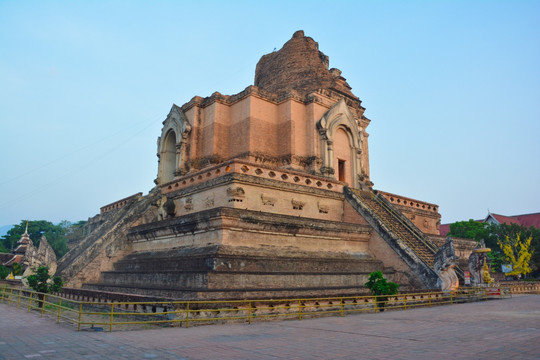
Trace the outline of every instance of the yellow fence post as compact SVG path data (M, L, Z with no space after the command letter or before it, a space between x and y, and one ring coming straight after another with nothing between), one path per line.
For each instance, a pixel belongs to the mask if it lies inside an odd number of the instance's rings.
M189 326L189 312L190 314L189 306L189 302L188 300L186 307L186 328L190 327Z
M82 302L79 303L79 307L78 324L78 331L80 331L81 320L82 316L82 304L83 306Z
M20 307L20 303L22 292L19 288L18 296L17 307L18 308Z
M12 304L11 303L11 300L13 292L13 288L10 288L10 293L8 299L8 305Z
M303 308L307 306L306 314L310 315L311 307L331 310L320 312L325 313L335 313L336 307L335 300L339 299L339 315L344 318L346 303L350 312L358 311L356 306L360 306L360 311L369 311L369 298L373 304L374 313L385 311L385 306L389 308L401 308L406 311L410 307L425 306L426 294L429 307L433 307L433 301L436 305L443 304L456 304L467 301L466 297L471 301L481 301L482 298L489 299L490 293L488 288L478 288L463 289L457 292L427 292L415 294L401 294L402 300L402 305L399 305L399 299L400 295L388 296L376 296L346 297L352 300L347 304L345 297L310 299L289 299L284 307L275 307L275 302L268 303L266 308L262 304L263 309L269 309L270 315L263 314L262 317L271 316L276 316L275 309L286 309L282 314L288 316L294 314L294 302L298 301L298 320L302 320L303 316ZM25 290L7 288L2 288L1 296L6 303L17 302L17 308L19 308L21 303L21 299L28 299L28 312L34 309L39 311L42 318L45 312L45 305L57 306L57 313L51 310L49 312L57 317L57 324L62 316L62 304L68 302L79 303L78 317L77 324L78 331L81 331L81 324L93 324L92 319L92 314L101 314L105 319L109 314L109 330L111 333L114 325L114 316L125 314L121 310L121 303L107 302L110 306L110 313L103 312L95 313L90 310L83 311L83 306L85 303L90 305L95 304L89 301L86 302L69 300L58 297L56 301L48 301L49 294L41 293ZM179 304L178 309L174 309L173 313L179 316L181 311L186 312L184 319L169 319L169 322L185 322L187 328L190 324L190 313L195 312L193 321L207 320L212 321L220 318L203 317L204 305L193 308L188 300L175 303ZM250 325L254 317L258 317L255 311L257 311L257 304L252 303L259 300L244 300L238 302L240 310L236 307L234 319L247 319ZM75 324L75 321L69 316L64 318ZM119 311L116 315L114 307L119 305ZM14 291L19 291L17 300L15 298ZM226 311L229 309L216 309L211 311ZM132 322L135 323L155 323L151 320L147 322ZM408 305L408 295L411 295L411 303ZM131 305L140 303L126 303L126 308ZM39 307L33 305L33 301L40 305ZM162 320L157 320L156 323L167 322ZM185 306L184 310L181 310L181 303ZM83 319L82 314L90 315ZM72 307L66 304L68 311ZM308 304L303 302L305 301L312 301ZM242 312L247 310L247 315ZM504 295L504 287L501 291ZM119 323L123 322L121 317ZM318 305L320 301L323 305ZM103 304L106 308L108 304ZM216 301L210 303L219 303ZM446 301L449 296L448 303ZM227 319L226 315L223 319Z
M114 311L114 303L115 302L111 303L110 319L109 328L110 328L109 331L112 332L113 317Z
M2 288L2 293L0 299L0 303L3 303L5 290L6 288L6 286L5 286L3 287Z
M32 311L31 310L31 308L32 302L33 292L30 292L29 304L28 308L28 312Z
M44 307L45 309L45 304L47 297L47 295L45 294L43 294L43 299L41 303L41 317L43 317Z
M62 299L60 298L59 297L58 310L57 322L58 324L60 320L61 310Z

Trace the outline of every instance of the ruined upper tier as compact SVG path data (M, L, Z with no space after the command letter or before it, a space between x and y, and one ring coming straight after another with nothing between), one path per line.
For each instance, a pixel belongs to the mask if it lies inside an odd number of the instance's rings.
M311 38L304 36L304 32L301 30L294 33L292 38L278 51L262 56L257 65L256 69L254 85L263 90L275 93L285 93L294 90L300 95L304 96L318 89L331 89L353 98L358 99L351 91L350 87L342 76L340 70L333 68L328 70L329 58L318 49L318 43Z

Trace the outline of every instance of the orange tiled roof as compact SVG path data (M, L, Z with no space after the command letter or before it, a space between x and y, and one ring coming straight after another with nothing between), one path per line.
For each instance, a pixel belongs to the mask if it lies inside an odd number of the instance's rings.
M10 253L0 253L0 264L4 264L13 258L14 255Z
M540 213L524 214L521 215L507 216L491 213L490 215L494 218L500 223L510 224L515 223L513 224L521 225L527 227L534 226L532 227L540 228Z
M6 266L10 266L14 263L21 263L24 257L23 255L11 255L13 256L10 260L3 264Z

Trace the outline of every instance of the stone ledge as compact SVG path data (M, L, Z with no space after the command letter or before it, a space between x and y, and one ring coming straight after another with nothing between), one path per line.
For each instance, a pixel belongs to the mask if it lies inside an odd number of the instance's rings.
M265 226L273 226L290 235L307 234L311 231L332 232L338 232L369 236L371 229L368 225L360 225L320 219L306 218L225 207L219 207L165 220L137 226L130 229L127 238L133 241L154 239L158 238L158 232L176 236L183 233L192 233L212 229L235 228L245 230L249 228L255 229ZM226 219L232 219L229 224Z
M298 171L260 164L235 158L217 165L212 166L184 176L161 185L160 186L162 193L175 197L184 196L204 190L211 187L227 183L234 180L245 181L243 182L279 189L303 193L342 199L342 194L343 184L333 179L318 175ZM267 176L275 177L275 179L266 177Z

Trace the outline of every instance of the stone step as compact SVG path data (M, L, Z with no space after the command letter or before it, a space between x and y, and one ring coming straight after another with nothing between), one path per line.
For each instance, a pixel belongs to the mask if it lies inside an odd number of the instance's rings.
M366 272L371 272L381 268L381 262L366 255L356 255L329 253L294 252L277 248L266 252L253 250L235 249L210 247L205 249L201 248L185 248L174 250L132 253L114 264L114 271L152 272L157 271L217 271L250 272L307 272L326 273L341 272L345 273ZM230 254L234 250L237 254ZM271 257L267 252L273 253Z
M172 272L140 273L127 272L123 273L117 272L104 272L99 283L92 284L92 288L104 288L112 286L134 287L134 288L147 286L174 289L231 289L260 289L287 288L291 289L314 288L345 288L352 287L363 288L364 284L368 279L370 273L348 273L344 274L314 273L309 274L303 273L278 274L272 273L263 274L259 273L233 273L211 272L202 273Z
M407 228L390 213L377 202L378 201L373 200L371 193L365 192L360 193L354 192L361 198L363 203L367 206L378 216L380 220L390 228L393 232L399 238L408 246L425 262L432 267L434 262L434 255L430 249L429 249L412 234Z

